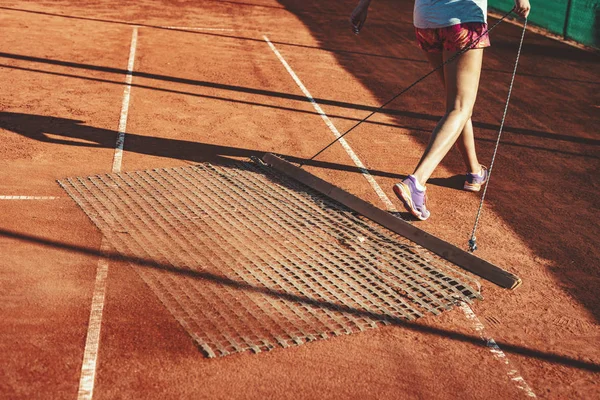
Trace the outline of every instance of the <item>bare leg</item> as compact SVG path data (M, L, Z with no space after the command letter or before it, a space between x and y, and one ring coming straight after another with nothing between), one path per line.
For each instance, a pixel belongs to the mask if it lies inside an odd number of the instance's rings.
M424 185L439 164L462 133L467 133L462 141L465 161L470 169L476 168L473 172L479 172L480 168L476 158L472 126L470 119L477 94L483 55L483 49L474 49L466 52L453 62L445 66L443 75L445 79L447 105L445 114L434 130L429 143L418 165L413 174L420 184ZM455 52L445 52L442 57L446 60L453 56Z
M472 122L471 118L468 119L459 138L456 143L457 147L462 155L467 171L473 173L477 173L481 171L481 165L477 159ZM435 68L442 64L443 60L443 53L426 53L431 66ZM443 70L438 70L438 75L445 89L445 79Z
M462 156L466 167L467 172L474 173L479 173L481 170L481 165L478 160L475 148L474 133L471 118L469 118L464 127L459 138L456 143L456 145ZM444 62L443 53L427 52L426 54L430 64L432 67L436 68ZM438 76L440 79L445 91L445 78L443 68L438 71Z
M456 143L456 145L460 152L463 158L467 171L471 173L477 173L481 172L481 165L478 160L475 147L474 133L471 118L466 122L466 123L460 136Z
M440 66L444 61L443 54L442 52L425 52L426 55L428 59L429 63L432 68L436 68ZM438 77L439 77L442 83L444 89L445 91L445 83L444 70L441 69L437 70Z

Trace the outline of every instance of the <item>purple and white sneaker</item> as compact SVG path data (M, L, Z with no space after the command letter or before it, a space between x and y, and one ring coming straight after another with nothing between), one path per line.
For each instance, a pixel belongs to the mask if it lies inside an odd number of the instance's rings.
M482 170L479 174L467 173L464 185L464 190L474 192L479 192L482 186L487 182L488 178L488 171L485 166L481 166Z
M418 190L416 183L416 179L411 175L401 182L394 185L392 190L403 203L406 209L413 215L420 220L425 220L429 218L430 214L426 207L427 199L426 192Z

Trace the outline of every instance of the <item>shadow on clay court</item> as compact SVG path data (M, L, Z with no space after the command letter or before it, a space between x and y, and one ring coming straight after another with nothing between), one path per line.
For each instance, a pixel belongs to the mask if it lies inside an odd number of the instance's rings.
M114 149L118 133L117 131L104 129L85 125L82 121L62 118L16 113L0 112L0 128L42 142L63 145L83 147L92 147ZM125 144L125 151L199 163L204 162L219 164L230 165L232 160L227 157L238 157L249 158L253 156L262 157L265 151L224 146L174 139L168 139L141 135L128 132ZM289 161L295 163L330 169L361 173L358 168L354 166L315 160L310 160L286 154L278 154ZM405 175L399 175L384 171L370 171L374 175L383 176L401 180Z
M180 28L129 22L60 14L40 11L29 10L0 6L0 9L26 13L44 15L69 19L84 20L114 24L142 27L155 29L168 30L179 32L184 32L189 34L200 35L259 42L263 42L262 39L229 35L220 33L202 32ZM318 47L295 43L284 42L272 40L272 44L310 49L316 49L342 55L344 54L396 60L427 64L426 60L415 58L398 57L392 55L336 48ZM564 76L552 76L520 72L519 76L526 76L546 80L552 80L573 82L578 83L600 85L600 81L594 81L562 77ZM483 71L488 71L503 74L511 74L512 72L508 70L493 69L484 67ZM254 7L262 7L280 9L287 9L284 7L278 7L234 2L235 4L246 5ZM396 19L388 22L395 24L406 24L412 26L412 23ZM593 61L598 61L598 57L583 55ZM294 12L306 14L311 12L299 9ZM511 45L508 42L501 42L497 45L504 46ZM600 29L596 27L596 35L600 38ZM345 14L335 14L344 17L348 16ZM323 15L323 11L318 11L319 15ZM597 39L597 43L600 43L600 39ZM576 56L582 56L578 52ZM546 55L557 55L551 53ZM214 0L223 3L222 1Z
M119 132L85 125L82 121L70 119L17 113L0 112L0 129L10 131L41 142L63 145L85 147L114 148ZM265 153L264 151L207 144L176 139L167 139L140 135L128 132L125 147L125 151L193 162L209 162L215 164L231 165L231 159L226 157L236 157L249 158L254 156L261 158ZM356 166L302 158L287 154L278 154L290 162L322 168L351 172L358 174L362 173ZM461 189L465 178L461 175L457 175L447 178L433 178L429 183L450 188ZM376 170L369 170L372 175L402 180L406 175Z
M133 26L166 30L164 29L192 34L250 41L263 42L263 40L256 38L235 36L221 33L202 32L180 28L129 22L61 14L39 11L29 10L0 6L0 9L12 11L70 19L108 23L112 24ZM410 62L427 64L427 61L422 59L399 57L387 54L381 54L336 48L318 47L295 43L284 42L272 40L272 43L278 45L311 49L316 49L333 53L356 55ZM537 74L528 74L520 72L519 75L528 76L542 79L557 80L562 80L581 83L600 84L598 81L591 81L562 77L541 75ZM240 3L235 2L235 4L246 5L257 7L261 7L288 10L284 7L275 7L271 6ZM381 22L388 22L394 24L406 24L412 26L412 23L396 19L392 21L378 21ZM494 69L483 69L504 74L511 74L511 71ZM310 11L298 9L294 12L302 14L309 14ZM344 18L348 16L345 14L334 14ZM319 15L323 15L323 11L318 11ZM372 22L372 18L368 21ZM214 0L223 3L222 1Z
M540 57L550 59L556 58L575 62L579 64L584 63L597 64L600 60L600 55L596 53L584 51L575 47L568 46L564 45L558 52L556 44L549 42L548 39L543 38L540 40L529 40L524 46L524 50L529 56ZM494 41L493 45L503 50L512 51L514 50L514 40L518 40L520 38L515 37L510 40L501 39L499 38Z
M7 130L44 143L82 147L114 148L119 132L85 125L82 121L62 118L15 113L0 112L0 129ZM197 163L208 162L217 165L235 165L229 157L248 158L255 156L260 158L266 153L258 150L231 147L174 139L167 139L140 135L128 132L125 144L125 151L193 162ZM278 154L289 162L321 168L350 172L358 174L362 173L356 166L302 158L287 154ZM463 176L457 175L450 178L442 178L432 179L431 184L458 189L462 188ZM396 180L405 179L405 175L376 170L369 170L372 175L392 178Z
M421 333L438 336L480 347L487 347L486 341L481 341L481 337L409 322L401 318L367 311L284 292L262 287L255 286L204 271L195 271L188 269L182 269L166 264L162 264L153 260L126 256L113 252L103 252L97 249L59 242L49 239L6 230L0 228L0 236L10 240L20 241L41 246L116 260L123 260L138 268L153 268L177 274L184 275L190 278L218 284L249 292L257 293L288 301L295 302L339 312L377 320L386 319L390 324ZM543 361L562 365L573 368L592 371L600 371L600 364L578 360L557 354L537 350L504 342L496 342L504 351L538 359Z
M223 90L227 92L242 93L293 100L305 103L309 101L305 96L254 88L231 85L134 71L132 75L136 77L170 82L199 87ZM367 121L366 124L386 126L400 128L418 132L430 132L430 126L424 127L421 122L426 121L437 122L442 116L389 108L377 112L381 114L399 117L398 123L390 123ZM561 142L579 143L594 146L600 146L600 140L596 139L509 126L504 126L503 132L519 137L527 136ZM126 75L128 71L122 69L21 55L0 52L0 58L47 64L79 69L97 71L122 75ZM216 100L277 109L293 112L318 115L315 111L308 111L262 103L255 101L238 100L226 97L207 95L186 91L156 87L140 84L133 82L132 87ZM24 67L0 64L0 67L30 72L119 85L124 83L119 81ZM507 141L503 141L503 145L546 151L573 156L587 157L600 159L595 153L565 151L559 144L557 148L551 148ZM315 98L316 103L346 109L371 112L378 111L377 107L322 98ZM485 122L473 121L474 127L484 130L495 131L499 130L499 125ZM333 118L358 122L360 119L329 113L329 117ZM477 140L494 143L493 139L478 137ZM406 125L406 119L412 120L416 124Z
M29 10L0 6L0 10L12 11L70 19L98 22L135 27L141 27L179 32L234 39L264 43L264 39L256 38L235 36L224 34L205 32L201 32L180 27L171 27L123 21L102 19L96 18L77 16L39 11ZM312 46L301 44L273 41L274 44L305 48L310 48L329 51L335 53L346 54L356 54L370 57L389 58L399 60L421 63L425 63L427 61L416 59L410 59L366 52L358 52L349 50L333 49L324 49ZM258 5L252 5L252 6L278 9L285 10L285 7L278 7ZM304 10L298 10L299 13L310 14L310 11ZM221 3L227 3L219 0L209 0ZM387 21L391 23L398 23L398 21ZM322 14L322 11L318 13Z
M114 148L118 132L111 130L85 125L83 121L63 118L18 113L0 112L0 128L42 142L63 145L85 147ZM139 135L135 133L128 132L125 144L125 151L193 162L209 162L215 164L231 165L231 157L249 158L253 156L261 157L266 153L257 149L248 149L195 142L177 139L170 139ZM349 165L298 157L290 154L278 154L283 158L292 163L361 174L361 170L354 165ZM457 174L449 177L430 179L429 183L438 186L461 190L464 182L464 175ZM369 169L371 175L401 180L408 175L373 169Z

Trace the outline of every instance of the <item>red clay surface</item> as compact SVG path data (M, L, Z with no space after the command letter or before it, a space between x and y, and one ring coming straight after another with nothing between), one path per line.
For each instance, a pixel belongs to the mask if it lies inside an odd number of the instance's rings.
M68 1L0 1L0 83L0 195L59 196L57 200L0 200L0 305L0 398L76 398L101 240L98 230L54 181L60 178L111 172L132 30L140 26L123 163L124 171L175 166L276 152L298 162L308 159L334 137L263 39L267 35L341 132L429 70L423 55L414 44L411 21L412 2L377 1L361 36L352 35L347 20L355 1L322 2L293 0L211 1ZM525 283L513 293L483 282L484 301L474 304L475 312L511 362L539 398L597 398L600 363L599 190L600 56L528 32L503 138L478 235L479 256L518 274ZM228 398L276 399L349 398L443 398L501 399L526 397L459 309L413 323L256 355L245 354L207 360L128 263L110 260L94 399ZM348 136L348 142L391 198L391 185L412 171L443 108L443 97L435 79L429 78ZM520 34L518 26L503 23L492 35L492 47L486 51L482 83L474 117L480 158L486 164L491 157ZM479 197L460 190L463 167L458 153L450 153L429 184L431 219L417 226L464 248L473 224ZM306 167L312 172L377 205L384 206L341 147L336 145ZM214 30L167 29L163 26L209 28Z

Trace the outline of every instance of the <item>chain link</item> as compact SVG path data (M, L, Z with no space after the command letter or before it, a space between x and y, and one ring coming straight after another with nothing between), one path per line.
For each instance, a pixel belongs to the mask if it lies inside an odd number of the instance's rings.
M512 91L516 74L527 25L527 19L525 19L517 56L515 61L514 68L508 93L503 115L496 143L491 162L488 174L488 176L480 202L474 225L469 243L469 251L473 252L477 249L476 232L481 215L487 190L490 180L502 133L508 109L508 107Z

